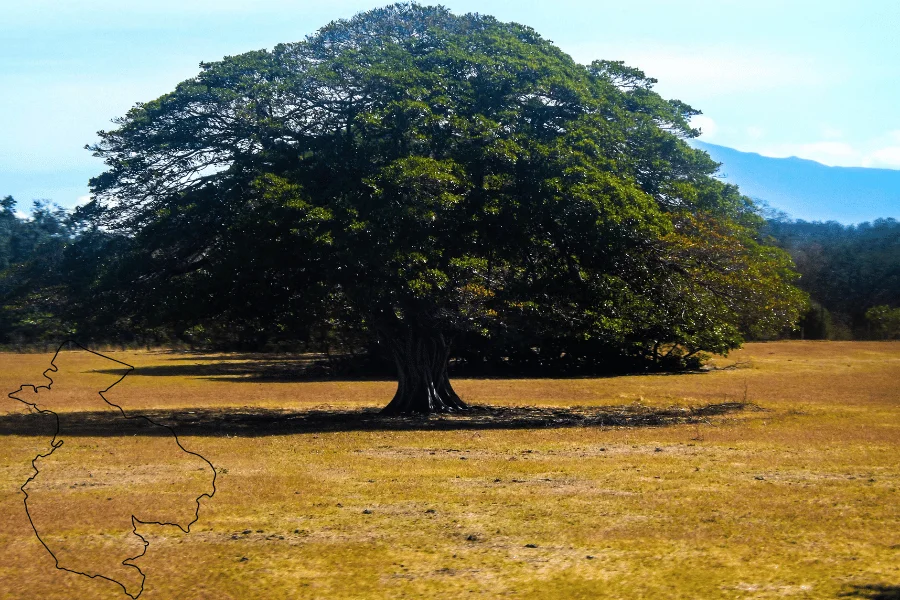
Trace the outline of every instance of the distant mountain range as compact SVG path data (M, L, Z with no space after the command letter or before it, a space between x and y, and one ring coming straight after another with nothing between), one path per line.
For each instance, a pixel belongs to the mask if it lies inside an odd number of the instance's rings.
M743 194L764 202L774 209L787 213L790 217L810 221L825 221L832 220L847 224L891 217L900 220L900 170L841 167L830 167L814 161L797 158L772 158L693 140L692 145L709 153L714 160L721 163L720 174L724 181L738 185Z

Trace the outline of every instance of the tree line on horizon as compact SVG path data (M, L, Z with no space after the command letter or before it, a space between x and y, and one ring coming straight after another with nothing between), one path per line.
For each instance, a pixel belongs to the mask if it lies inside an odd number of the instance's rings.
M850 340L855 339L895 339L900 337L900 222L890 217L847 226L836 222L810 222L775 216L767 220L765 232L773 238L775 244L789 252L801 277L797 285L811 296L810 306L798 323L797 331L792 335L812 339Z

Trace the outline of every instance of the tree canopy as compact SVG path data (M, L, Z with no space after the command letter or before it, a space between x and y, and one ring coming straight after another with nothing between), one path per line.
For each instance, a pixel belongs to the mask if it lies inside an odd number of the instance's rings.
M202 64L200 73L154 101L136 105L90 148L108 168L91 182L93 200L79 210L79 218L126 241L92 284L94 299L147 324L237 322L301 329L318 324L354 328L375 337L396 364L400 386L387 412L427 412L465 409L446 375L453 339L467 348L514 347L538 361L561 358L586 364L615 354L658 362L682 360L703 351L724 352L741 344L743 334L777 333L795 322L806 296L790 284L795 276L787 253L761 243L762 220L752 202L714 176L718 165L684 141L698 134L688 122L698 112L680 101L663 99L653 89L654 80L620 62L598 61L582 66L528 27L476 14L454 15L444 8L398 4L331 23L303 41Z

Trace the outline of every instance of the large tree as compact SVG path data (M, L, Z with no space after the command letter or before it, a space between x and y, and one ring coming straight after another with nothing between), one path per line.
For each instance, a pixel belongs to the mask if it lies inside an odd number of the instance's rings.
M577 63L530 28L477 14L455 16L443 8L399 4L331 23L306 40L202 64L201 73L155 101L137 105L91 148L109 169L91 182L93 198L80 215L131 240L115 279L120 310L161 322L188 322L206 319L257 319L302 327L318 322L356 326L376 337L395 362L400 385L387 413L454 411L466 408L446 376L452 341L460 336L508 337L561 352L611 345L656 358L726 350L741 344L741 331L781 329L795 321L803 295L790 285L793 274L787 255L758 243L760 220L751 202L713 177L718 165L684 141L697 134L687 120L698 112L681 102L664 100L651 89L655 81L619 62Z

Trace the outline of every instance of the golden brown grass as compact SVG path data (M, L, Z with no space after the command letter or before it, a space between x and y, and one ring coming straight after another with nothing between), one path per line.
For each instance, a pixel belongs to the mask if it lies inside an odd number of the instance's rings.
M449 598L466 597L579 598L771 598L898 597L900 571L900 343L784 342L752 345L714 363L740 368L697 374L562 380L465 380L454 382L463 399L479 404L555 406L643 404L647 406L694 405L746 399L766 409L710 419L708 423L651 428L565 428L428 431L346 431L248 437L184 437L185 446L208 457L219 470L217 495L205 503L192 534L150 525L141 532L152 544L139 564L148 577L143 598ZM239 357L117 351L112 356L148 370L130 376L109 395L127 409L280 408L292 409L377 407L386 403L395 388L391 382L264 382L206 374L191 365L241 364ZM30 459L47 448L47 436L3 435L0 450L0 598L123 598L113 584L56 571L25 517L19 486L31 475ZM36 380L50 355L0 355L0 383L5 391ZM145 452L149 462L121 486L137 506L165 470L165 453ZM104 514L89 522L71 522L71 543L88 552L103 552ZM103 439L81 438L84 468L103 468L92 447ZM58 501L61 515L92 491L61 489ZM59 410L86 410L75 393ZM3 397L0 412L21 410Z

